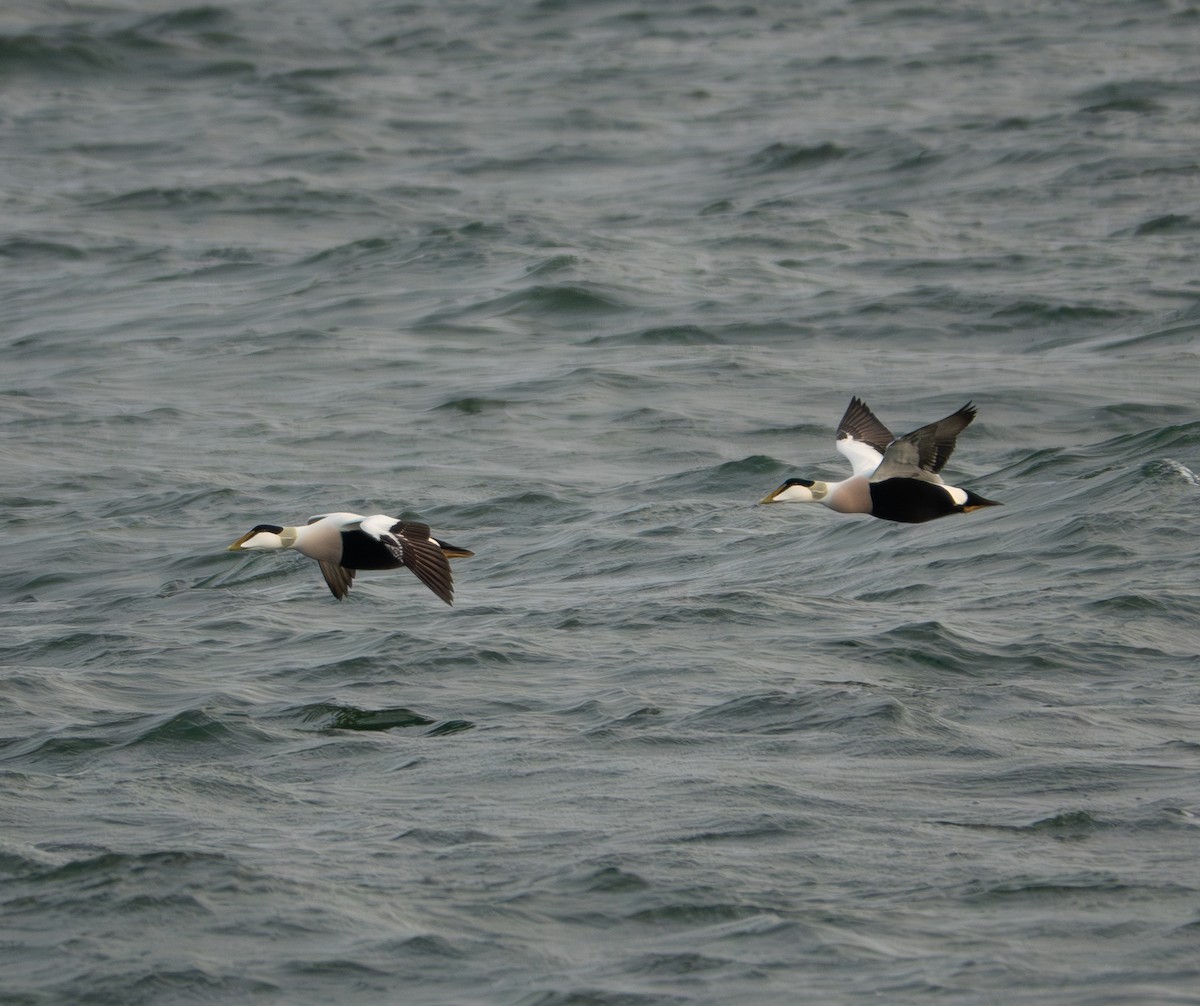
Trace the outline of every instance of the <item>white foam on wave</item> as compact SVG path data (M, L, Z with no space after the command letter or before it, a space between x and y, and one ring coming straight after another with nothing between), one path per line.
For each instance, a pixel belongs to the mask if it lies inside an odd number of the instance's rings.
M1187 466L1180 462L1170 458L1164 458L1163 465L1166 470L1171 473L1179 476L1190 485L1200 487L1200 477Z

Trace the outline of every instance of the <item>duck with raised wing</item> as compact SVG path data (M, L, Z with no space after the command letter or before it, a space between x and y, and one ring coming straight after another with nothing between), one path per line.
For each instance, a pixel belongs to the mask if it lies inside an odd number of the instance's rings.
M258 525L229 546L229 551L247 551L293 549L317 561L329 589L338 600L345 597L358 570L380 570L407 567L436 595L448 604L453 603L453 581L448 559L475 555L472 551L435 539L426 524L381 514L368 515L341 512L314 516L303 526Z
M977 411L970 402L948 417L896 438L858 397L853 397L837 429L836 449L851 463L853 474L843 481L833 482L791 478L759 502L764 503L817 502L840 513L862 513L893 522L918 523L1001 504L982 497L969 490L945 484L939 473L954 450L957 436L974 420Z

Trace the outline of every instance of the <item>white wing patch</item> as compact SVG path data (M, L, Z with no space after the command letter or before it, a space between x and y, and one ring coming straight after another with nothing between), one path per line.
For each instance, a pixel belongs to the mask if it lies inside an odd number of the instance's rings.
M391 533L391 528L398 522L397 518L381 514L376 514L360 519L359 528L376 540L389 539L392 543L399 544Z
M836 449L850 462L854 476L869 477L879 465L883 457L881 453L866 443L847 436L839 438L836 442Z

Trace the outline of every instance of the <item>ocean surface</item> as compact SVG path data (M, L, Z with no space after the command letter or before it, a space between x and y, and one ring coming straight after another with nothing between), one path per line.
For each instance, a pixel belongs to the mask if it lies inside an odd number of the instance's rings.
M377 1004L528 1006L926 1003L930 1004L1200 1004L1200 5L1192 0L826 0L786 2L247 0L189 5L158 0L15 0L0 13L0 1005ZM979 410L944 474L1004 507L914 526L756 501L788 477L842 478L833 429L853 394L901 434L974 401ZM293 553L232 555L226 547L251 527L343 510L418 518L477 557L455 562L456 604L447 608L405 571L361 574L346 602L331 598L314 563Z

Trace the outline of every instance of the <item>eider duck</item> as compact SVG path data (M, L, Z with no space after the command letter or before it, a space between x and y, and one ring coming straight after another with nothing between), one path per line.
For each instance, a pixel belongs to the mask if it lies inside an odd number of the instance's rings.
M840 513L865 513L884 520L918 524L955 513L964 513L999 504L964 489L947 485L938 474L953 452L957 435L972 422L977 412L970 402L948 417L896 438L877 418L861 399L853 397L837 429L836 449L852 464L853 476L837 483L791 478L759 502L763 503L818 502Z
M311 517L305 526L288 527L270 524L257 525L228 547L231 551L293 549L318 562L326 583L335 597L340 600L346 596L357 571L408 567L435 595L452 605L453 585L448 559L474 556L472 551L433 538L426 524L381 514L367 516L351 513L331 513Z

